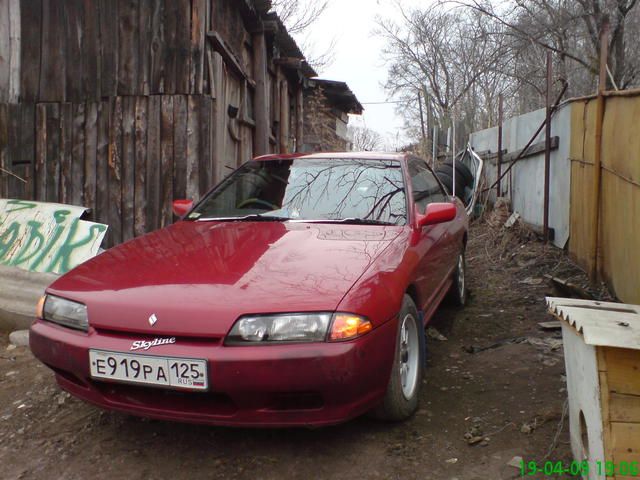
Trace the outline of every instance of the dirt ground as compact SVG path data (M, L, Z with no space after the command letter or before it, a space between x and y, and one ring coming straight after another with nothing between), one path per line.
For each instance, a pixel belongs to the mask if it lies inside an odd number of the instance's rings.
M543 278L543 273L580 275L560 251L543 245L512 229L506 236L484 224L473 226L468 249L468 283L473 295L466 309L442 308L432 323L446 339L428 338L429 361L419 410L413 418L401 424L383 423L364 417L336 427L321 429L256 430L216 428L154 421L99 410L59 391L51 372L34 359L27 348L8 348L7 336L0 336L0 479L86 479L90 478L165 479L221 478L242 479L339 479L346 478L482 480L521 478L517 469L506 465L516 455L528 461L570 460L566 417L562 417L565 400L564 366L559 331L542 331L537 323L552 320L546 312L544 296L555 293Z

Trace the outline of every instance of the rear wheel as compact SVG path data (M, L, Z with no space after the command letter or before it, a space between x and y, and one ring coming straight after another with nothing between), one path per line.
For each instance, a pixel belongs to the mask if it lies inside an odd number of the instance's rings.
M448 293L448 298L453 305L462 306L466 304L467 297L466 278L466 263L464 250L458 256L456 269L453 276L453 282Z
M464 185L469 187L473 187L474 183L474 179L473 175L467 166L460 161L456 159L456 177L460 176L463 180ZM452 163L448 162L439 166L436 170L446 173L451 176L453 176L453 167Z
M436 174L450 195L454 194L453 193L453 178L448 173L441 171L436 171ZM456 176L455 182L456 186L456 196L464 201L465 188L464 184L464 180L460 177Z
M374 412L375 416L381 419L393 421L403 420L411 416L418 409L419 394L422 381L424 362L424 327L419 318L416 306L409 296L405 294L399 317L396 339L396 350L388 387L382 405Z

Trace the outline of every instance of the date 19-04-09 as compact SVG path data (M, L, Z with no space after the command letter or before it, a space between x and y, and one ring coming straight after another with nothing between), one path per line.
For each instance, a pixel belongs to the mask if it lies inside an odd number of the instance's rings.
M592 471L596 472L599 475L604 475L608 476L619 475L640 478L640 467L639 462L621 462L617 463L610 461L589 461L585 460L581 462L573 461L568 464L558 461L549 461L541 462L520 460L520 474L523 476L533 476L542 474L546 476L565 475L580 477L587 475Z

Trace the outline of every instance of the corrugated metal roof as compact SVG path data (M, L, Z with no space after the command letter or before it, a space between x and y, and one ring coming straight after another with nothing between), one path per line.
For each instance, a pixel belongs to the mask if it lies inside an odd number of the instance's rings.
M317 76L317 72L313 68L307 61L305 56L295 40L288 31L286 27L276 12L271 12L264 18L275 22L278 26L277 31L275 34L275 39L282 56L297 58L302 60L302 72L305 77L310 78Z
M560 320L566 322L577 330L583 336L585 343L595 346L604 346L640 350L640 306L619 303L561 298L547 297L546 301L550 312Z

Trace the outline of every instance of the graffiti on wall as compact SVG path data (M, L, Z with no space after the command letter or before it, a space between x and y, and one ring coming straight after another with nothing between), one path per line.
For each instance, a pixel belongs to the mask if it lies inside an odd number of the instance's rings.
M108 227L106 225L86 221L79 219L87 209L81 207L50 203L0 199L0 264L22 268L31 271L63 274L97 254Z

